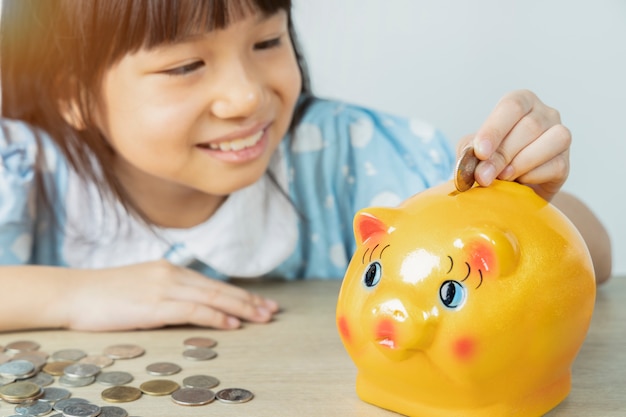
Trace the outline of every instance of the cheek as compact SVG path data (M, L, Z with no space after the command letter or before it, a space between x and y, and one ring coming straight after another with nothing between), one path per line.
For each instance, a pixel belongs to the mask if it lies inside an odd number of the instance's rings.
M469 337L462 337L455 340L452 345L452 349L454 357L461 361L466 362L471 360L476 354L476 342L473 338Z
M349 326L348 322L345 316L342 316L338 318L337 325L341 336L346 343L351 343L351 338Z

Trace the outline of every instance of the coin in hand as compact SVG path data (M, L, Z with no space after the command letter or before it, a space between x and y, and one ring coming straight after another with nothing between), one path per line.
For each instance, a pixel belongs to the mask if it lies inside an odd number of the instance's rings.
M462 152L456 164L455 170L454 181L456 189L460 192L468 191L473 185L475 181L474 173L479 160L474 153L473 147L467 146Z

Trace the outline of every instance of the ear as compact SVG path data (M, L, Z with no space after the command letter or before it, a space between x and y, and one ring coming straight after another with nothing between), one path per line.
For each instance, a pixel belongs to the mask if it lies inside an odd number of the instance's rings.
M520 251L517 239L513 233L498 228L485 227L469 231L455 242L455 246L462 248L466 259L472 270L480 270L483 275L487 277L504 277L513 273L519 263Z
M395 229L389 224L393 218L395 213L393 209L381 208L367 208L356 213L354 220L354 232L356 241L360 244L371 238L375 237L382 234L390 233Z

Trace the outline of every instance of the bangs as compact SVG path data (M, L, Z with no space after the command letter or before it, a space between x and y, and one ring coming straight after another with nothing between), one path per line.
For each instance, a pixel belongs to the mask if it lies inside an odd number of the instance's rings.
M166 43L173 43L190 35L225 28L232 23L259 12L268 16L282 10L290 11L292 0L125 0L87 1L65 0L65 12L72 18L67 22L70 27L74 26L72 37L76 40L80 39L84 42L82 51L88 55L96 54L87 58L95 62L102 62L102 58L110 64L130 52L134 52L142 48L153 48Z

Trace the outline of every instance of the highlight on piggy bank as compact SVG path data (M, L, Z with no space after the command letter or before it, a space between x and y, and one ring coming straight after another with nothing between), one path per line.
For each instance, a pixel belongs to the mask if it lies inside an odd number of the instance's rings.
M380 407L414 417L455 417L540 416L556 406L568 395L571 385L571 366L585 338L593 312L596 287L590 255L580 234L563 214L528 187L512 182L497 181L490 187L475 187L463 193L457 192L451 181L415 195L396 208L367 208L357 213L353 222L357 249L348 267L339 295L336 314L338 330L344 346L357 368L356 391L362 400Z

